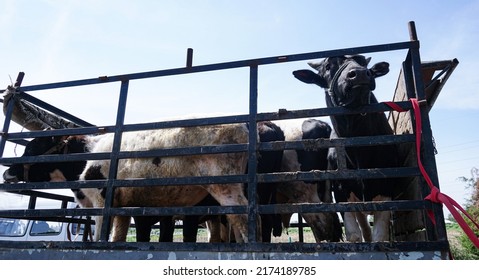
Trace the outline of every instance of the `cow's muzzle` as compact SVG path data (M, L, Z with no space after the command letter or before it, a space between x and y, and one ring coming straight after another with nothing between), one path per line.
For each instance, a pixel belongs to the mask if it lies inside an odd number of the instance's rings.
M19 180L17 176L15 175L11 175L9 172L9 170L6 170L3 174L3 178L5 183L15 183L19 182Z

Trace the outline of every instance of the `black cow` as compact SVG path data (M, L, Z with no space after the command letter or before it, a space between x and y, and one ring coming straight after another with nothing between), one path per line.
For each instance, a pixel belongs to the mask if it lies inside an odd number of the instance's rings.
M326 103L328 107L342 107L354 110L366 105L378 102L372 91L375 89L375 78L387 74L389 70L389 64L385 62L376 63L372 68L367 68L370 59L361 55L341 56L327 58L318 63L308 64L319 72L318 73L308 70L293 71L293 75L302 82L318 85L326 90ZM379 113L336 115L330 117L332 122L335 134L331 137L346 137L387 135L394 134L384 113ZM348 202L368 201L388 201L392 199L396 180L391 178L381 179L364 179L358 178L354 180L340 180L341 189L335 191L336 201L342 201L346 198ZM354 169L398 167L398 151L396 145L380 145L378 146L346 147L348 169ZM361 233L355 217L360 213L346 212L344 218L347 240L354 242L371 239L370 230ZM389 230L390 212L386 211L381 212L377 211L374 214L374 227L372 241L382 241L389 240Z
M302 171L321 170L326 170L329 168L328 153L328 148L321 148L316 150L297 150L298 161ZM331 136L332 130L329 124L323 121L315 119L306 119L302 125L302 140L328 139ZM332 191L329 184L325 180L316 182L318 190L318 196L322 202L330 203L333 202L332 195ZM342 228L338 217L335 213L330 215L332 218L332 226L330 227L331 233L330 232L331 241L340 241L342 238Z
M298 162L300 163L301 171L322 170L328 170L328 161L327 157L328 153L328 148L323 149L313 150L297 150ZM332 130L329 124L320 120L312 119L307 119L302 124L302 140L329 139ZM326 188L326 181L318 181L318 195L322 202L332 202L331 192Z

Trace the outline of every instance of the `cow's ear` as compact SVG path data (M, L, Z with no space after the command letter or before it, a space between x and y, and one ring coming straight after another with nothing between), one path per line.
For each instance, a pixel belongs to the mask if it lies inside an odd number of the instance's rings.
M312 71L308 70L298 70L293 72L293 75L299 80L305 83L311 84L315 84L321 87L325 88L329 87L326 81L317 74Z
M386 75L389 71L389 63L385 62L379 62L372 66L372 67L370 70L372 73L374 77L380 77Z

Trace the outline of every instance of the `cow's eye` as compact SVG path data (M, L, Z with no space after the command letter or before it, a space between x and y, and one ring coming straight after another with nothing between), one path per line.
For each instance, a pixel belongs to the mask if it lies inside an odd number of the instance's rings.
M328 64L326 64L325 68L328 72L330 70L331 66Z

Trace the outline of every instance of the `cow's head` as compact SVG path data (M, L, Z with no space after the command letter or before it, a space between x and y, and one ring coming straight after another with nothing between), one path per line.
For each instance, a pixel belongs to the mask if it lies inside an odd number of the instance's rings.
M4 181L10 183L15 183L20 181L31 182L67 181L72 180L76 180L86 164L86 160L79 162L45 162L18 164L10 165L3 175ZM80 153L85 151L85 143L82 137L40 137L32 140L26 145L24 153L21 157L45 155L50 155L68 153Z
M318 63L309 63L310 66L318 71L318 73L308 70L298 70L293 72L294 76L301 81L310 84L315 84L325 89L327 93L326 97L328 106L353 108L368 104L371 102L371 93L375 88L375 78L385 75L389 72L389 64L386 62L381 62L376 64L371 68L366 67L371 59L360 55L349 55L347 56L339 56L326 58Z

